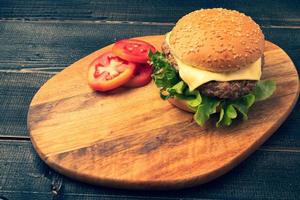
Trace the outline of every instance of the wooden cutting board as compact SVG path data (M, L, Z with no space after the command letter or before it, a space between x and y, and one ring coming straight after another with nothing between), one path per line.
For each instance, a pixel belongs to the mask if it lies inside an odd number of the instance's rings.
M106 47L91 54L71 65L45 83L34 97L30 105L28 116L28 125L33 145L40 156L49 166L63 174L75 179L91 183L116 187L142 189L165 189L186 187L207 182L227 172L243 160L260 146L267 138L271 136L287 117L296 103L299 92L299 79L296 69L288 55L276 45L266 41L265 58L265 65L263 69L263 79L271 79L276 81L277 89L273 96L267 100L256 104L250 111L248 121L241 121L233 126L218 129L213 126L214 122L203 128L199 127L192 119L192 114L180 110L174 107L166 101L161 100L156 86L152 83L145 87L134 89L120 89L114 92L104 93L93 92L87 85L86 74L89 63L102 53L109 50L111 46ZM159 50L165 36L147 36L139 38L154 44Z

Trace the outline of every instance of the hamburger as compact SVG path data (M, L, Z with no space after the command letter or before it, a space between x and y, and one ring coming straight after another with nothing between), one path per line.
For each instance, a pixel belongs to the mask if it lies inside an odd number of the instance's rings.
M231 125L232 121L240 114L244 120L248 118L247 113L249 109L255 101L263 100L271 96L275 89L275 82L268 80L260 80L262 74L264 45L265 41L263 33L259 26L248 16L237 11L218 8L211 9L203 9L192 12L182 17L173 28L166 36L161 48L163 52L149 53L150 61L154 69L152 77L154 81L160 90L161 97L168 100L176 106L186 111L195 112L194 119L199 125L203 126L210 116L219 112L219 117L216 124L218 128L221 125Z

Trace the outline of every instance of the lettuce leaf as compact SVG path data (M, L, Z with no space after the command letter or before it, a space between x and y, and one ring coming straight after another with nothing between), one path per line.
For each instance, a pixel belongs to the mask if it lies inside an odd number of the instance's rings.
M157 86L161 89L171 88L172 87L177 83L180 81L179 75L175 68L173 68L171 64L168 61L163 54L159 52L153 53L150 51L149 50L149 55L150 63L153 67L153 71L152 78Z
M266 99L270 97L276 89L276 85L274 81L270 80L262 80L257 83L255 88L253 92L252 93L255 97L255 101L261 101Z
M201 126L204 126L207 120L209 120L212 115L218 112L219 117L215 127L219 127L223 125L230 126L235 118L236 120L240 114L244 120L248 120L248 111L255 102L264 100L270 97L276 89L276 85L274 81L270 80L264 80L258 81L254 90L250 93L234 100L226 99L221 99L210 97L203 95L197 90L190 91L184 81L182 81L177 71L168 61L162 53L158 52L155 53L149 52L150 64L153 66L154 70L152 77L155 83L160 89L160 94L162 99L174 98L178 98L186 101L189 108L195 111L194 118L195 122Z
M223 122L224 118L224 111L225 113L223 106L224 105L221 105L219 117L219 119L216 124L216 127L220 127L223 123L224 125L224 120Z
M207 97L206 96L202 96L202 102L198 107L196 112L194 116L194 120L197 121L195 122L201 126L204 126L205 122L209 119L212 114L216 113L217 109L217 108L220 104L220 101L216 99Z
M217 122L216 126L219 127L221 123L222 124L228 126L230 126L232 122L232 120L236 118L237 117L237 113L235 107L231 104L229 104L229 105L225 107L225 106L220 109L223 110L224 113L222 114L220 113L219 121Z
M197 90L192 91L186 90L185 95L189 97L190 98L186 99L187 101L187 105L191 108L189 109L196 110L198 106L202 103L202 97L199 91Z

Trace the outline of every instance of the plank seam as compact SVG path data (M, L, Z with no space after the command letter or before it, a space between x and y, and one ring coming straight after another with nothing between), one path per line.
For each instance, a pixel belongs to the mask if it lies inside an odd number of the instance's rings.
M172 22L154 22L136 21L122 21L114 20L116 21L108 20L58 20L52 19L32 20L28 20L12 19L6 20L0 19L0 22L14 22L33 23L76 23L95 24L118 24L137 25L144 25L163 26L173 26L176 24Z
M156 199L161 199L162 197L149 196L145 195L146 196L138 195L118 195L100 194L87 194L69 193L64 193L59 195L69 196L73 196L92 197L116 197L124 199L133 198L139 198ZM49 192L41 192L23 191L4 190L1 190L1 192L6 193L14 193L18 192L26 194L49 194ZM188 197L184 197L184 199L193 200L218 200L220 199L216 199L198 198ZM174 200L180 199L182 198L172 197L163 197L163 199Z
M37 70L28 70L24 69L16 70L1 70L0 68L0 73L18 73L22 74L25 73L40 74L57 74L58 72L45 71Z
M14 22L33 23L75 23L94 24L119 24L136 25L140 25L159 26L173 26L176 24L173 22L157 22L137 21L122 21L114 20L116 21L108 20L66 20L46 19L34 20L14 19L15 18L9 19L2 19L4 18L0 19L0 22ZM300 25L274 25L270 24L272 25L261 25L262 28L279 29L300 29ZM292 19L286 21L295 22L299 22L300 24L300 20Z
M7 135L9 136L4 135L0 135L0 141L10 141L14 142L21 141L30 141L30 137L28 136L15 136Z
M271 147L266 146L262 146L262 147L258 149L259 151L274 152L283 152L296 153L300 153L300 148L295 147L295 148L284 149L283 147L275 147L269 146Z

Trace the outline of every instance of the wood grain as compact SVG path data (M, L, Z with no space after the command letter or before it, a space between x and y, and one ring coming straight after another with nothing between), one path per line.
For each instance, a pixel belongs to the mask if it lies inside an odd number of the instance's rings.
M277 0L267 0L263 1L257 0L246 2L242 0L233 0L235 1L221 0L215 1L207 0L197 1L193 0L187 1L177 0L167 1L163 0L149 1L129 0L125 1L113 0L108 1L102 0L95 1L91 0L63 1L57 1L45 0L37 2L34 0L23 1L15 0L1 0L0 15L0 19L31 20L80 20L93 21L97 20L118 21L153 22L169 22L174 23L182 16L194 10L202 8L221 7L232 9L236 9L251 16L262 25L300 25L299 17L300 17L298 10L300 8L298 0L287 0L283 1Z
M299 200L299 166L300 152L286 149L282 151L270 150L259 150L254 153L244 162L225 175L209 183L196 187L173 191L148 191L124 190L95 186L76 181L71 180L63 175L59 175L49 168L44 163L37 155L30 142L10 141L0 141L0 167L1 171L0 176L1 184L0 193L0 197L5 197L10 200L21 200L25 199L36 200L47 200L51 199L56 200L94 200L99 199L132 200L151 199L162 200L195 199L199 200L218 199L255 199L259 200L263 199L267 200L280 199ZM57 185L58 189L56 195L52 192L53 185Z
M134 37L138 35L154 35L163 34L171 30L173 25L163 26L159 24L154 25L140 24L124 24L120 23L108 24L104 23L72 22L59 22L54 21L45 23L44 21L31 22L9 21L4 21L0 23L0 45L4 50L0 55L0 70L18 70L21 72L58 72L78 60L102 47L112 43L119 39ZM300 42L300 28L272 28L262 28L266 38L275 43L285 50L292 59L296 67L300 66L300 50L299 46ZM16 49L22 49L22 51L16 51Z
M6 138L25 139L29 140L29 133L27 130L27 114L30 103L34 95L45 82L52 77L52 75L39 73L27 73L5 72L0 72L0 113L2 113L0 117L0 139ZM300 148L300 134L298 134L298 125L300 121L300 103L298 101L293 111L283 125L277 130L275 134L263 144L263 148L285 148L289 149Z
M299 79L295 67L285 52L272 43L266 42L264 79L274 79L277 84L277 89L273 97L266 101L256 104L249 114L249 120L229 128L218 129L209 125L205 128L201 128L192 121L192 115L177 109L159 98L156 87L152 83L145 87L131 90L123 89L106 94L102 94L91 91L86 83L86 73L87 65L96 57L103 52L109 50L110 46L95 52L75 63L51 79L40 89L31 102L28 115L28 125L33 145L43 160L52 167L60 172L76 179L98 184L120 187L144 189L157 189L180 188L206 182L223 174L235 166L261 145L281 124L286 118L297 100L299 89ZM152 43L159 48L164 36L149 36L141 38Z
M39 74L17 73L6 73L0 72L0 114L1 112L0 121L0 138L15 137L24 138L29 136L27 129L27 118L28 108L32 98L42 84L46 82L52 76L45 74Z

